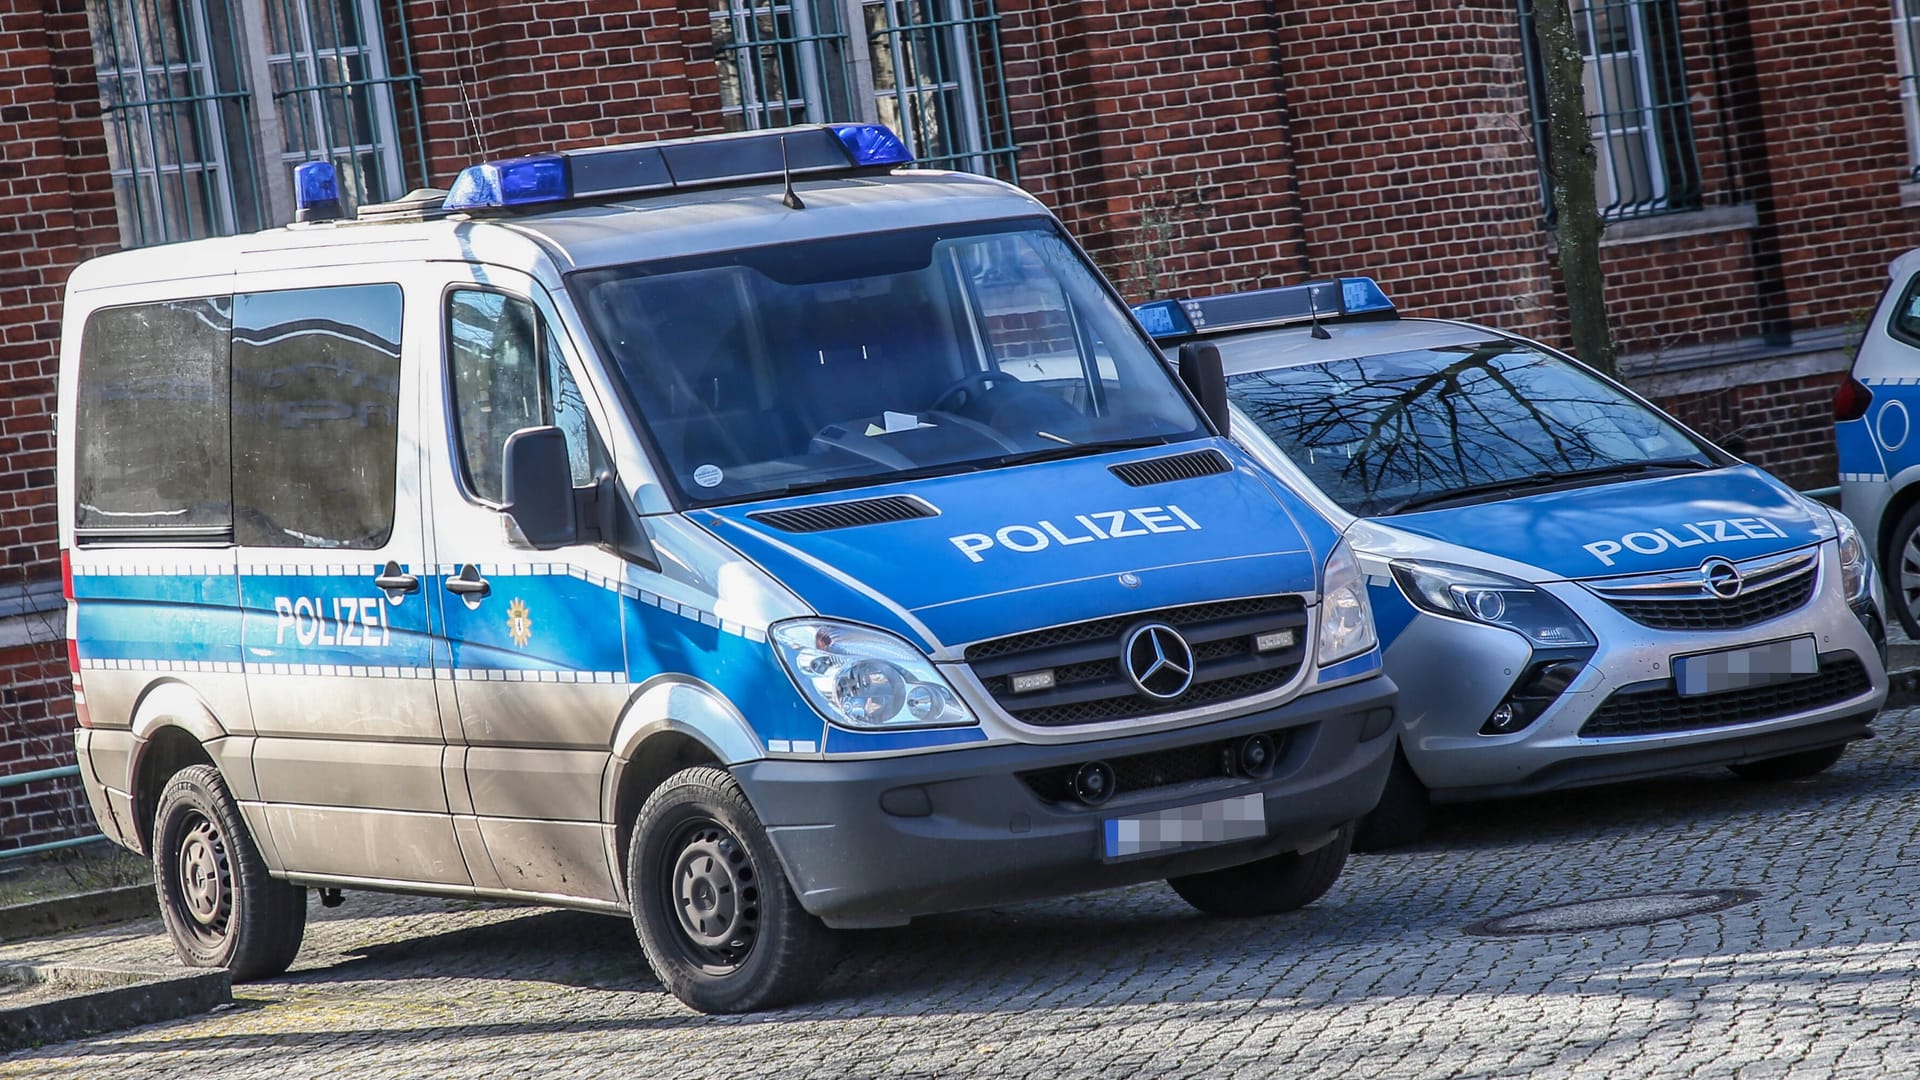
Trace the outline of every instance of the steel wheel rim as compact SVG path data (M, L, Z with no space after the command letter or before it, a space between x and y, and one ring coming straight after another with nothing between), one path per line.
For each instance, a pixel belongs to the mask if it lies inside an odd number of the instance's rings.
M711 819L701 818L683 825L663 851L659 878L660 898L671 914L670 934L683 957L709 973L724 974L743 965L759 936L761 908L757 869L744 846L728 829Z
M233 887L231 865L223 835L213 820L192 811L185 821L175 858L177 907L186 918L186 929L204 944L217 944L225 940L229 930L233 905Z

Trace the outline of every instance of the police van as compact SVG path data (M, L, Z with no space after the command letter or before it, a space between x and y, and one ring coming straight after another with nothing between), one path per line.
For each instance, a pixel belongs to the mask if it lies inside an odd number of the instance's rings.
M103 256L77 269L67 291L58 424L60 522L81 765L91 803L109 836L153 857L164 919L184 961L260 978L290 965L307 919L306 890L374 889L504 898L631 916L648 961L671 992L701 1011L749 1010L796 998L820 979L833 928L894 926L920 915L1161 879L1202 912L1257 915L1303 906L1331 886L1388 773L1395 690L1383 673L1363 578L1335 528L1226 440L1219 368L1196 351L1178 382L1117 296L1037 200L999 181L921 170L885 127L840 125L581 150L476 164L450 187L343 216L326 166L299 170L300 221L279 230Z
M1366 576L1390 675L1402 691L1396 761L1380 807L1362 823L1357 845L1373 849L1412 841L1424 828L1432 802L1510 796L1722 765L1749 779L1784 779L1815 774L1837 763L1849 742L1866 737L1887 692L1883 599L1870 555L1850 521L1707 442L1626 389L1542 344L1487 327L1444 319L1402 318L1373 279L1357 277L1236 295L1155 302L1135 310L1164 343L1210 342L1222 353L1237 440L1344 529Z
M1859 526L1885 570L1892 611L1909 637L1920 638L1920 438L1913 438L1914 413L1920 410L1920 250L1905 252L1890 263L1888 284L1870 321L1864 327L1849 378L1838 387L1833 399L1841 507Z

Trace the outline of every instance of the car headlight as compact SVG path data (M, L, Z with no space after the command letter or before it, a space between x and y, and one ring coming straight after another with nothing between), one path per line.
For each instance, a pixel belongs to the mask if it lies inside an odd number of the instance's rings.
M1534 644L1547 647L1594 645L1596 640L1588 627L1558 599L1530 584L1506 576L1452 564L1412 561L1395 561L1391 569L1406 595L1416 606L1433 613L1467 619L1512 630Z
M797 620L773 625L768 637L802 693L827 720L846 727L864 729L970 725L978 722L927 657L901 639L879 630L823 620Z
M1316 651L1317 663L1325 666L1369 650L1375 646L1377 640L1364 577L1345 539L1337 543L1327 559L1323 572L1323 596Z
M1843 513L1830 514L1838 531L1838 544L1844 593L1850 603L1866 596L1871 589L1872 575L1871 561L1864 543L1857 529Z

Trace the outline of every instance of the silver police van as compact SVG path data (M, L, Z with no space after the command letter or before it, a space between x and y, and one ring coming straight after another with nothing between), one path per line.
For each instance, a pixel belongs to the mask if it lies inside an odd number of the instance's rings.
M1718 449L1615 382L1534 341L1462 321L1402 318L1371 278L1349 278L1284 289L1145 305L1136 310L1154 335L1167 343L1209 341L1223 354L1236 439L1343 528L1366 574L1390 673L1402 691L1398 754L1382 804L1361 827L1361 848L1408 842L1423 829L1432 802L1516 795L1714 766L1759 780L1807 776L1834 765L1851 741L1866 737L1887 692L1883 603L1870 554L1848 519Z
M58 419L59 497L81 766L93 808L110 837L153 856L163 915L183 960L260 978L290 965L307 919L307 890L382 889L521 900L631 916L647 959L668 989L702 1011L757 1009L802 995L821 978L833 928L896 925L925 914L1161 879L1203 912L1269 914L1309 904L1332 885L1391 765L1393 705L1359 568L1334 527L1219 434L1226 417L1220 370L1195 350L1178 382L1118 298L1044 207L1016 188L978 177L916 170L886 128L847 124L576 151L474 165L451 188L341 216L325 166L300 169L301 222L265 233L108 255L78 268L67 291Z

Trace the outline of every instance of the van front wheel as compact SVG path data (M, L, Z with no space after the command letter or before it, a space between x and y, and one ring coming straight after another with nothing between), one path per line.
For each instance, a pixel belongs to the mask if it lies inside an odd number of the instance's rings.
M652 969L669 992L694 1009L708 1013L739 1013L774 1007L802 996L817 983L831 948L830 932L799 905L758 818L733 777L717 767L696 767L674 774L648 798L638 814L629 847L627 889L637 935Z
M284 973L298 952L307 919L306 890L272 878L219 772L211 765L194 765L177 772L168 782L157 805L152 844L156 888L164 922L183 962L192 967L226 967L237 982Z
M1271 915L1294 911L1320 898L1337 880L1350 852L1355 826L1349 822L1327 843L1311 851L1285 853L1246 864L1198 874L1168 879L1169 886L1194 908L1206 914L1235 917Z

